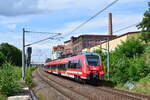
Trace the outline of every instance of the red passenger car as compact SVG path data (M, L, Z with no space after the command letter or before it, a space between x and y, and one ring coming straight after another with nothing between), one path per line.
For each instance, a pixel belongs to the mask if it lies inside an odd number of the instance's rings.
M104 74L103 65L101 59L101 58L98 54L94 53L85 53L75 56L70 57L57 60L53 61L50 62L45 64L45 66L44 70L51 73L57 74L59 75L68 77L78 79L95 80L103 78Z

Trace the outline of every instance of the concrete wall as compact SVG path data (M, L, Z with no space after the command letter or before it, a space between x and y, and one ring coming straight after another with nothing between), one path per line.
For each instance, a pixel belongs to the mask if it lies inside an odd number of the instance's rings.
M121 45L121 43L126 41L128 39L135 39L139 37L140 35L140 33L134 32L136 33L132 32L134 33L127 33L123 35L119 36L116 38L109 41L109 49L110 51L115 50L115 48L119 45ZM104 51L106 51L108 46L108 42L104 42L100 45L98 45L91 48L86 48L81 51L83 51L92 52L96 50L96 49L100 49L100 48Z

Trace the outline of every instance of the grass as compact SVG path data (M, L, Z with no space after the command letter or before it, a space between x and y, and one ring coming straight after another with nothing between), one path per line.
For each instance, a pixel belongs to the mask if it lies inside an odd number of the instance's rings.
M0 94L0 100L7 100L7 97L4 95Z
M25 79L26 83L29 87L34 87L35 84L33 83L32 78L32 72L37 68L33 67L28 67L26 71L26 75Z
M134 88L130 90L128 88L124 87L124 84L118 84L114 87L116 88L129 91L133 92L146 93L150 93L150 74L145 77L141 79L137 82L134 82Z
M37 96L38 100L46 100L46 99L43 94L39 93L37 93Z
M131 91L136 92L149 93L150 93L150 73L149 75L142 79L138 82L137 82L135 86Z
M8 96L13 95L16 93L20 92L21 91L23 90L21 88L18 84L18 82L21 78L21 69L18 67L12 65L8 63L3 64L0 68L0 77L1 75L0 80L0 92Z
M0 94L0 100L5 100L4 98L6 97L2 95L3 93L4 95L9 96L14 95L18 93L23 92L22 88L27 87L27 86L30 87L34 86L33 82L32 81L32 73L35 69L36 68L29 67L26 71L26 83L22 81L21 80L21 68L10 64L11 63L6 63L1 66L0 67L0 91L2 94Z

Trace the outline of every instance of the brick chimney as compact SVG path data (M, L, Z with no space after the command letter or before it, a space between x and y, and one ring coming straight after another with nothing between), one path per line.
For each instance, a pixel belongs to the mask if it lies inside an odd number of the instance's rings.
M108 26L108 33L109 31L108 35L112 36L113 35L113 31L112 27L113 29L112 24L112 13L109 13Z

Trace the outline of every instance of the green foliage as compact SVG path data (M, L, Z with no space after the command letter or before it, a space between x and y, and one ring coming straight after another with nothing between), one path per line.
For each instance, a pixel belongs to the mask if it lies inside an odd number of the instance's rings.
M7 97L4 95L0 94L0 100L7 100Z
M26 71L26 73L25 80L28 86L31 87L33 86L32 77L32 72L37 68L33 67L28 67Z
M144 44L142 44L139 40L131 39L133 40L130 39L125 42L122 42L122 45L120 45L116 48L116 52L117 56L123 57L121 56L123 56L127 57L132 58L135 56L139 56L144 52L144 48L145 48Z
M150 42L150 32L142 31L141 34L142 32L140 39L146 42L146 43Z
M125 83L127 81L137 81L142 78L146 76L149 72L150 74L150 66L149 68L148 63L147 65L143 56L143 54L145 50L145 45L143 44L138 40L127 40L127 41L122 43L121 45L117 47L115 51L111 52L110 61L111 65L110 66L110 72L111 79L115 82L119 84L120 83Z
M145 60L146 62L149 66L150 68L150 44L147 44L147 46L144 53Z
M148 2L148 7L149 7L147 11L146 9L146 13L145 11L144 16L142 22L138 25L136 26L140 29L142 29L142 32L141 39L147 43L148 42L150 42L150 2Z
M127 80L134 81L138 81L140 79L144 77L149 73L150 73L150 69L145 62L144 58L142 57L136 57L138 58L131 59L129 62L129 66L128 73L129 71L128 75L129 73L129 79Z
M21 59L22 61L21 51L17 48L14 46L7 43L2 43L0 46L0 52L6 57L8 62L12 62L14 64L18 66L21 66Z
M150 74L148 75L140 80L141 81L137 82L135 86L131 91L137 92L150 93Z
M17 81L20 80L21 77L20 72L21 74L20 68L15 67L11 65L8 63L5 64L4 63L0 69L0 76L1 74L0 81L0 92L7 95L11 95L20 91L21 91L21 88L18 86Z
M128 79L128 75L129 61L127 57L125 57L119 58L121 57L117 58L117 56L116 55L112 55L111 58L112 58L110 68L110 75L112 80L117 83L125 83ZM115 58L112 57L116 56Z
M5 62L6 58L2 52L0 52L0 66Z

